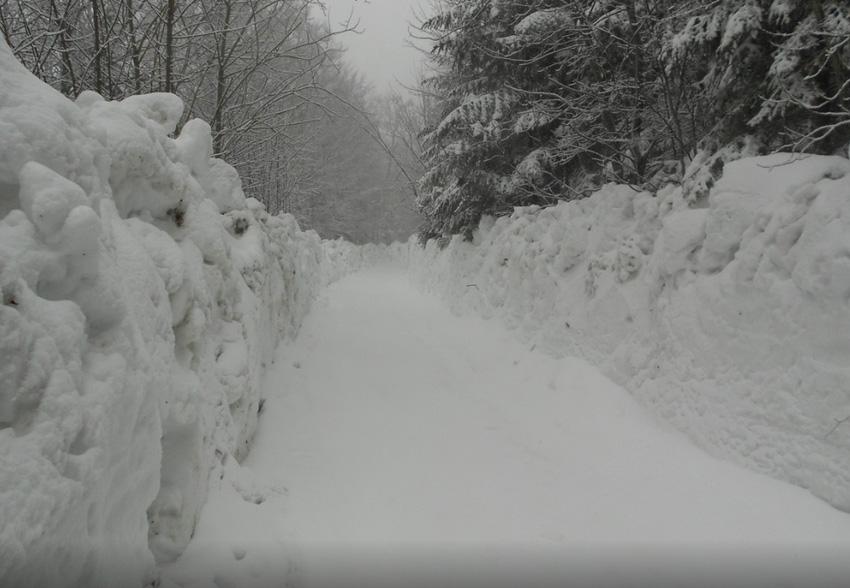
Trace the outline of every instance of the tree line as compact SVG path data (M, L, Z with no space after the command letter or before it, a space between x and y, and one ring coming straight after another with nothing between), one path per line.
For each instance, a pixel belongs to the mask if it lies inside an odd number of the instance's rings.
M850 3L843 0L439 0L419 31L433 43L434 74L425 86L440 97L440 109L423 134L425 169L418 201L426 222L423 239L459 233L470 235L483 214L504 214L521 205L544 205L585 196L606 182L613 181L651 189L672 182L684 184L689 199L704 198L725 161L740 156L785 150L809 153L833 153L846 149L850 136Z

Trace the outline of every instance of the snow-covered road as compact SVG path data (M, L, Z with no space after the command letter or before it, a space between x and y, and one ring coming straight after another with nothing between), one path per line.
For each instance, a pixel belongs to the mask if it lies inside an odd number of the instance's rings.
M331 286L317 303L295 342L283 345L268 378L265 405L255 446L241 467L231 463L212 490L194 539L183 557L165 571L168 581L187 586L326 586L338 579L340 585L402 585L389 579L416 570L420 581L437 568L456 577L438 581L447 586L489 568L491 586L523 571L521 563L541 554L555 554L561 568L546 571L554 578L568 561L583 562L586 573L613 575L619 585L641 585L647 578L668 573L670 584L733 572L716 564L740 556L735 573L748 568L754 580L782 579L802 585L841 584L841 574L850 574L850 559L836 556L850 553L850 517L796 488L709 457L643 411L627 393L580 359L553 359L517 342L515 336L495 323L450 314L438 300L415 289L400 270L385 268L356 273ZM541 578L546 564L537 561L532 567Z

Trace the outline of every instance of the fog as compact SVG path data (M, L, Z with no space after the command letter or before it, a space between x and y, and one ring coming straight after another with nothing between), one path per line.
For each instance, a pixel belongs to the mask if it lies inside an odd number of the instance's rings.
M409 26L416 23L416 15L421 13L420 7L428 5L424 0L325 0L326 14L321 16L337 28L351 16L357 27L358 33L348 33L340 37L339 41L347 50L346 61L357 70L379 91L394 89L404 92L404 86L413 86L423 62L422 54L411 46Z

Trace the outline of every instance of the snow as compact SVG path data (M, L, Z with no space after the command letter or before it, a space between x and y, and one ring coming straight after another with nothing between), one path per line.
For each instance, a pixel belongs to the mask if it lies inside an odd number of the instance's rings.
M280 339L293 336L319 289L348 270L339 264L366 259L351 246L334 245L327 255L317 234L301 232L292 216L271 217L257 201L246 200L235 170L223 161L211 159L209 125L191 120L172 138L183 109L180 99L168 94L143 95L112 103L89 91L71 102L27 73L0 41L0 364L0 586L142 586L156 577L156 562L176 558L191 538L210 480L226 461L244 457L256 430L262 378Z
M366 270L336 282L321 296L296 340L283 344L264 385L264 409L253 452L240 464L230 461L214 484L195 536L182 558L165 570L166 586L231 586L566 585L693 586L742 585L742 573L755 585L842 586L850 567L840 550L850 549L850 518L800 489L709 456L639 406L633 396L580 358L556 358L522 342L495 321L453 316L438 299L415 288L399 265ZM624 582L604 583L616 571ZM529 583L535 576L552 583Z
M573 564L573 572L630 574L633 565L617 569L609 554L637 548L648 575L669 571L664 558L674 541L690 564L670 584L683 585L719 571L699 559L706 545L722 546L721 561L762 549L772 574L758 579L811 586L814 578L842 586L850 565L833 554L850 546L849 519L808 493L850 511L849 396L850 384L850 163L844 158L776 155L731 163L707 197L689 201L674 187L650 195L612 184L588 199L484 221L471 244L455 238L445 250L324 243L288 215L272 216L244 193L234 167L212 157L208 123L188 120L175 136L183 105L174 95L154 94L113 102L87 91L72 102L29 75L0 40L0 450L0 585L115 587L159 582L158 566L168 566L166 584L264 586L281 579L316 586L361 573L366 585L390 584L394 570L372 565L396 556L417 568L467 554L494 575L482 582L492 587L524 569L519 556L549 550L541 566ZM460 318L406 282L398 268L343 277L352 271L390 262L408 264L420 283L439 293ZM465 115L501 108L510 96L488 96L466 106ZM292 341L322 288L339 279L310 316L299 339ZM499 317L514 333L473 316Z
M552 34L563 28L572 24L573 20L570 15L568 10L563 8L551 8L534 12L522 18L514 27L514 32L519 35L535 35L541 37Z
M653 194L611 184L586 199L544 209L518 208L511 217L483 220L471 243L455 237L443 251L433 242L424 251L411 242L409 250L411 270L420 285L439 294L456 313L498 317L523 340L558 357L583 357L625 388L656 416L687 434L700 447L717 456L802 487L843 510L850 511L850 427L846 421L850 408L850 161L842 157L774 155L727 163L723 176L706 197L690 203L672 186Z

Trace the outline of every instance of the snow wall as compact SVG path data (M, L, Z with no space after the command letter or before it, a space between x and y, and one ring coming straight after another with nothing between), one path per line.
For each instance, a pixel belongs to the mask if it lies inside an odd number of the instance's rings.
M211 477L248 451L258 421L260 380L280 338L294 333L320 287L378 253L341 242L322 243L314 232L302 232L291 216L270 217L259 203L244 196L235 169L211 156L210 126L199 120L190 121L171 139L184 106L174 95L154 94L109 103L94 93L83 93L74 103L32 77L2 44L0 48L0 434L0 586L140 586L155 580L154 563L175 558L189 541Z
M680 189L669 187L655 194L610 184L588 198L544 209L520 208L510 217L483 220L471 243L455 237L442 251L433 240L424 250L410 242L410 267L420 282L444 297L456 312L499 317L531 344L557 355L575 355L589 360L626 388L661 419L674 425L711 453L805 488L837 507L850 512L850 400L850 161L840 157L797 157L779 154L729 163L722 178L703 201L686 202Z

